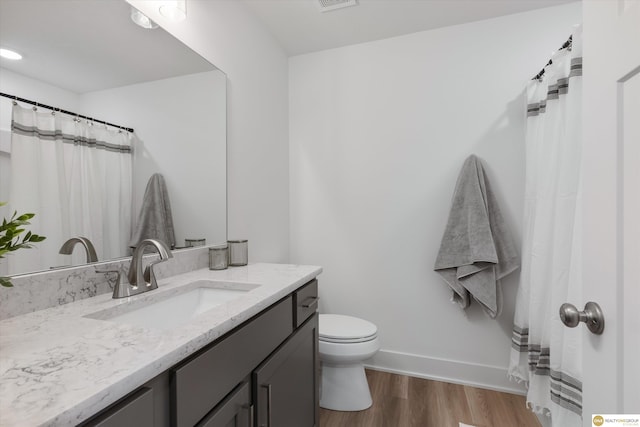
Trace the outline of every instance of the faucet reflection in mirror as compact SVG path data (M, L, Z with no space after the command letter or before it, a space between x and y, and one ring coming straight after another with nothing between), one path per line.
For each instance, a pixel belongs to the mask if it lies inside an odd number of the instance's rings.
M67 240L62 246L59 251L60 254L71 255L76 244L80 244L84 248L86 256L86 263L94 262L98 262L98 258L95 249L93 245L89 239L85 237L74 237Z
M19 254L7 260L8 274L37 270L44 266L53 267L63 265L85 263L77 253L71 263L59 255L68 249L64 242L71 236L85 236L93 242L94 252L88 261L95 261L99 255L101 259L110 259L122 255L126 249L131 230L132 170L132 133L85 121L62 113L23 107L14 102L12 112L9 192L10 208L14 210L39 212L32 225L49 238L41 247L29 254Z

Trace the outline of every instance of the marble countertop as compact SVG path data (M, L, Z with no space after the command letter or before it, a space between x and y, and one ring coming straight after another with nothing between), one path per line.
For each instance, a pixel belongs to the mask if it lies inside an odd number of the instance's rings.
M72 426L88 418L274 303L319 274L323 269L315 266L272 264L252 264L218 271L202 269L160 280L159 289L129 298L114 300L107 294L7 319L0 322L0 426ZM128 304L139 304L142 299L156 300L197 280L211 280L225 283L232 287L234 283L261 285L243 295L197 316L187 324L168 330L147 328L84 317L106 310L125 310Z

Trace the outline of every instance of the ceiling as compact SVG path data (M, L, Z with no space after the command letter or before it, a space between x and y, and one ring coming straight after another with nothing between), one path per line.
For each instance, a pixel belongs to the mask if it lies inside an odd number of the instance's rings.
M0 66L18 73L32 77L77 93L83 93L209 70L215 68L162 29L146 30L136 26L129 18L131 6L123 0L0 0L0 45L19 51L25 58L21 61L0 60ZM290 56L484 19L567 3L576 0L359 0L356 6L321 13L317 0L242 0L273 35Z
M290 56L386 38L453 25L460 24L569 3L577 0L358 0L359 5L321 13L317 0L243 0L247 5L264 24Z
M216 68L162 29L146 30L133 23L130 18L131 6L124 1L106 0L0 0L0 46L20 52L24 58L18 62L0 58L0 66L17 73L41 80L76 93L83 93L211 70Z

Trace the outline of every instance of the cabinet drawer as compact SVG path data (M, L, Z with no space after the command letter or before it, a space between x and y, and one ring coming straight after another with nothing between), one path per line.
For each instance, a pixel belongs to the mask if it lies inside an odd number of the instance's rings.
M293 293L294 303L294 327L298 327L304 323L306 319L307 319L317 311L318 305L318 283L317 279L314 279Z
M82 424L81 427L154 427L154 421L153 390L145 387L133 393L105 410L96 417Z
M172 369L171 382L172 425L178 427L193 426L199 421L245 378L247 374L281 344L293 332L292 297L289 296L222 338L187 361Z

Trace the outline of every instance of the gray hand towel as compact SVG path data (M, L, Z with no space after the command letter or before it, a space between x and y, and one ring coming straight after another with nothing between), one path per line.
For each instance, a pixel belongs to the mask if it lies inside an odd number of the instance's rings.
M519 267L519 261L513 240L507 229L481 162L474 154L465 161L457 181L448 220L434 268L451 288L453 292L453 300L463 308L469 307L471 296L480 303L487 314L494 319L500 314L502 306L502 297L499 280Z
M142 205L135 230L130 241L130 247L136 247L143 239L156 239L161 240L171 248L174 248L176 243L169 196L163 176L156 173L150 177L145 192Z

